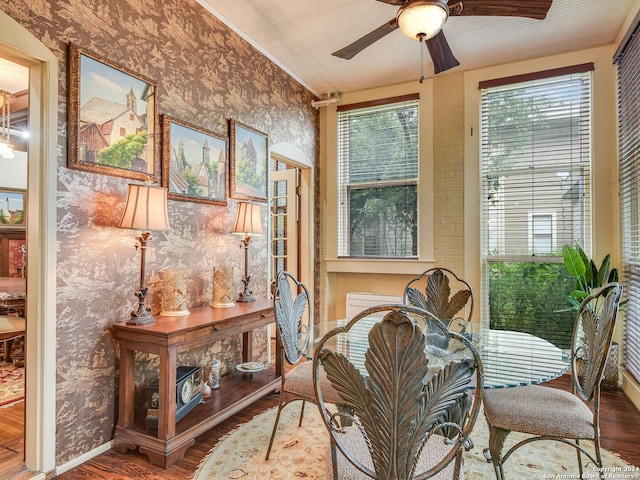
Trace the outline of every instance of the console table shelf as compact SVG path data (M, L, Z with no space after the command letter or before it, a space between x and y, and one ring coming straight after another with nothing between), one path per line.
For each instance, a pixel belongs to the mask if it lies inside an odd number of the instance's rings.
M259 299L251 303L239 304L231 308L219 309L204 307L193 309L189 315L182 317L156 316L156 322L148 325L127 325L123 322L114 325L112 331L120 346L120 378L119 415L114 438L116 451L122 452L139 447L140 452L148 456L152 464L167 468L182 458L187 448L193 445L195 438L263 396L275 390L280 384L280 353L276 352L277 363L266 370L251 374L234 372L222 377L220 388L212 391L212 395L194 408L179 422L175 423L176 401L176 361L178 353L215 342L234 335L242 335L242 361L252 361L252 331L275 322L271 301ZM158 430L146 430L144 418L135 417L134 394L134 365L135 351L160 355Z

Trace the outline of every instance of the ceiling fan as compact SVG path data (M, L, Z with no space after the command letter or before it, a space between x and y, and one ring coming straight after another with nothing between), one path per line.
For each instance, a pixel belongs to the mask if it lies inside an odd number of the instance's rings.
M409 37L424 41L433 61L435 74L439 74L460 64L453 54L441 28L449 16L505 16L522 17L541 20L545 18L553 0L376 0L381 2L400 7L395 18L386 23L349 45L331 54L348 60L388 34L399 28ZM430 26L416 25L411 17L418 13L428 14L432 18L436 17Z

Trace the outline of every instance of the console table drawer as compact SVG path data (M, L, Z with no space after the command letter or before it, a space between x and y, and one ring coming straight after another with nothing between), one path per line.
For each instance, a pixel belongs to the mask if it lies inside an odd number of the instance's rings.
M188 332L185 336L185 342L187 345L191 345L203 343L210 343L210 342L223 339L229 336L238 335L242 333L242 329L240 325L229 322L221 322L218 324L210 325L199 329Z

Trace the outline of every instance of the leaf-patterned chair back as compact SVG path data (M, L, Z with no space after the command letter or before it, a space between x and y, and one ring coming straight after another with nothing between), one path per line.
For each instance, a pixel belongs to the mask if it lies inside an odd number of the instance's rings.
M285 358L292 365L297 363L308 349L309 339L309 332L312 316L307 287L296 279L290 272L282 271L278 273L276 289L274 293L274 304L277 329L280 336ZM295 289L295 298L292 290Z
M404 303L418 307L434 314L442 321L453 328L452 321L457 320L463 330L465 321L470 321L473 313L473 294L470 284L459 277L453 272L445 268L432 268L424 272L418 277L410 281L405 288L404 295ZM467 307L465 318L455 317ZM452 295L452 288L457 289Z
M399 480L427 478L448 467L459 472L462 449L472 446L469 435L477 417L483 395L482 388L471 390L476 385L483 385L482 363L476 347L465 337L449 330L432 314L422 309L405 305L383 305L367 309L357 315L343 327L332 330L317 344L314 355L314 385L322 416L331 437L334 465L334 478L343 478L337 458L344 458L359 471L375 479ZM459 342L463 347L444 360L431 358L427 335L416 321L418 316L452 342ZM341 398L341 409L324 402L320 379L321 368ZM458 419L449 415L450 411L467 400L471 404ZM350 336L352 329L356 332L363 322L368 328L368 339ZM364 446L365 457L357 453L357 445ZM443 435L452 430L457 433L446 439ZM353 426L344 427L346 418Z
M623 288L618 282L613 282L604 285L584 299L579 308L574 326L572 342L572 374L574 387L583 399L589 401L594 399L601 382L616 323Z

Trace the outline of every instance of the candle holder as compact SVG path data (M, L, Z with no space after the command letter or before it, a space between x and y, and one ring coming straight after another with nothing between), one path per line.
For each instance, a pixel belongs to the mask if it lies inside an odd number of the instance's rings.
M212 299L210 306L214 308L224 308L233 307L235 304L234 298L233 275L233 267L213 267Z
M188 271L185 269L168 269L163 271L163 287L162 304L163 308L160 315L169 316L181 316L188 315L190 312L187 307L188 303Z

